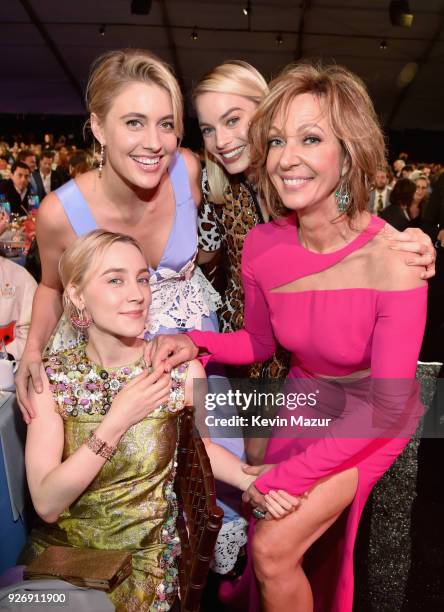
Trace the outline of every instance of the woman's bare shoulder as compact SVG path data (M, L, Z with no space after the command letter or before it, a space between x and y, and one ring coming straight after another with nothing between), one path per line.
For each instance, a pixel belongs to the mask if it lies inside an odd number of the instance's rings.
M421 279L422 267L412 266L408 264L412 257L410 253L403 252L393 249L384 231L380 231L371 242L369 246L368 253L372 283L375 288L384 291L395 291L411 289L425 285L425 281Z

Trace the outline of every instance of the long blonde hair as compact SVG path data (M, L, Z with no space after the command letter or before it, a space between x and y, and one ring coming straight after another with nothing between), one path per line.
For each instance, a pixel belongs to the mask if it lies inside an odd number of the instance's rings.
M193 101L195 102L198 96L202 94L212 92L236 95L244 97L252 101L258 105L268 93L268 86L263 76L250 64L241 60L229 60L215 67L200 80L193 92ZM229 180L225 171L213 157L205 151L205 158L211 202L220 204L224 202L226 190L229 186Z
M342 178L349 186L351 201L346 213L351 218L359 211L366 210L369 194L369 189L374 180L377 169L386 165L385 142L373 105L363 82L345 67L334 65L324 66L307 63L299 63L288 66L270 85L270 93L260 105L251 122L250 134L252 165L257 173L259 188L271 214L276 217L291 213L282 203L276 190L268 177L266 166L269 133L273 120L279 111L287 111L294 98L300 94L311 93L323 101L326 114L333 132L342 145L348 164L348 170Z
M122 49L108 52L102 55L93 63L86 91L86 103L89 112L97 115L99 121L103 121L106 116L115 97L120 93L124 86L132 82L140 82L158 85L168 92L171 98L173 111L174 129L176 135L179 140L183 137L183 100L179 85L168 65L153 54L143 49Z

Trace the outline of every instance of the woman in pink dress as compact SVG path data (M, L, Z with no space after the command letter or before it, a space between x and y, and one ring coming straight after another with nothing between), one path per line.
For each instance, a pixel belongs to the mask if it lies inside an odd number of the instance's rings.
M342 411L325 434L287 439L275 432L267 449L266 462L259 477L245 495L261 518L261 509L274 498L271 488L305 496L297 510L281 520L258 520L250 537L252 558L263 609L267 612L351 611L353 602L353 549L360 516L372 487L406 446L421 412L412 390L425 321L427 288L414 268L405 265L405 255L390 248L383 237L384 221L367 213L368 187L385 158L384 140L370 99L362 82L347 70L337 66L322 68L301 64L289 68L271 84L270 92L253 119L250 132L254 165L258 169L260 187L275 220L251 230L244 244L242 269L245 294L244 329L230 334L195 332L177 337L163 337L155 343L154 362L170 354L171 364L197 355L197 346L218 362L240 364L265 359L274 352L277 341L292 353L290 377L321 386L332 378L346 386L349 379L360 381L354 391L345 390ZM251 569L245 573L244 586L250 585L250 609L259 610Z

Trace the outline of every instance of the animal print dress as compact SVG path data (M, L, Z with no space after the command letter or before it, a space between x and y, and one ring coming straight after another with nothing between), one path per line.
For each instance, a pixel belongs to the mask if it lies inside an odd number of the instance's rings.
M222 297L222 305L218 312L220 331L225 332L237 331L243 327L243 316L244 294L241 279L241 259L244 240L250 229L261 223L265 222L253 187L244 180L233 179L226 193L225 202L219 205L211 202L206 169L204 169L202 176L202 201L199 211L199 248L206 252L222 251L221 264L223 268L222 272L226 277L226 289ZM233 378L277 378L284 379L288 373L289 355L284 349L279 348L272 358L263 363L257 363L247 366L226 366L229 376Z

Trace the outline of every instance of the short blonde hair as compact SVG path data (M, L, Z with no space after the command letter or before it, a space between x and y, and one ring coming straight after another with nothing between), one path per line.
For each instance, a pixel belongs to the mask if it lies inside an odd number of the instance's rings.
M251 123L250 130L252 165L256 170L258 178L259 188L266 202L270 212L274 217L286 215L291 212L282 203L275 188L269 179L266 168L269 131L276 114L282 110L285 112L295 97L301 94L310 93L325 101L325 109L333 133L342 145L349 167L346 173L342 178L348 185L351 201L346 213L350 219L359 211L366 210L369 194L369 189L374 180L377 169L386 166L385 141L374 108L364 84L357 76L344 67L335 65L324 66L307 63L299 63L288 66L270 85L270 93L260 105Z
M118 243L128 244L134 246L145 257L141 246L135 239L125 234L115 233L99 229L90 232L76 239L64 252L59 261L59 274L64 288L63 299L63 306L66 317L70 320L71 316L76 314L76 308L68 294L68 287L75 286L78 291L82 291L96 271L105 253L113 244Z
M199 96L205 93L214 92L241 96L247 98L258 105L268 93L268 86L266 81L256 68L243 60L229 60L217 66L201 78L193 92L193 98L194 104ZM229 181L226 172L214 158L205 151L205 160L211 201L220 204L224 202L226 190L229 186Z
M167 91L171 97L174 123L174 130L179 140L183 135L183 99L178 82L167 64L150 52L140 49L122 49L108 52L102 55L93 63L86 91L86 103L89 112L97 115L99 121L103 121L108 113L114 99L126 85L132 82L140 82L157 85Z

